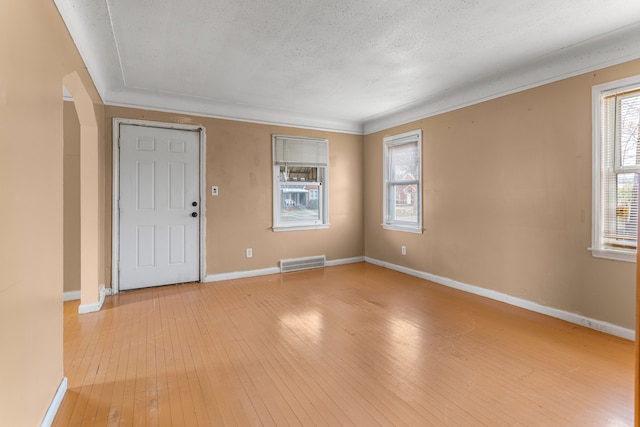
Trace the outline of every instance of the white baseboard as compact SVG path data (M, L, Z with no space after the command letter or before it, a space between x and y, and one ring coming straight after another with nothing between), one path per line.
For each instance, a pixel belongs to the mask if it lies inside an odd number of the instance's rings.
M214 282L218 281L252 277L281 273L280 268L278 267L270 267L270 268L224 273L209 275L206 276L204 282ZM326 261L325 266L335 266L366 261L364 257L352 257L354 258L349 258Z
M393 264L366 257L365 261L369 263L417 277L449 287L498 301L563 320L626 339L634 341L636 334L634 330L625 328L603 321L590 318L574 313L541 305L537 303L488 289L467 284L451 279Z
M52 424L61 404L67 389L67 378L64 376L44 417L41 423L41 427L50 427Z
M77 290L78 291L72 291L64 292L63 297L63 301L67 302L68 301L80 300L81 298L81 291Z
M260 276L274 274L279 274L281 270L277 267L273 267L269 268L252 270L224 273L209 275L206 276L204 282L213 282L227 280Z
M326 266L335 266L362 262L366 261L364 256L360 257L357 257L341 259L333 260L327 260L325 263Z
M98 311L102 308L106 295L111 293L111 289L107 290L105 284L101 284L99 294L99 301L95 303L85 304L81 304L78 308L78 314L84 314Z

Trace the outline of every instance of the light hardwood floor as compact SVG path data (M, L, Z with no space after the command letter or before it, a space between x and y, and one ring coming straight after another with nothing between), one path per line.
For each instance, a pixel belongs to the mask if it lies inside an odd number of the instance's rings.
M108 298L101 312L77 316L77 302L65 303L65 372L70 385L53 425L60 426L183 426L388 426L633 426L634 396L634 343L362 262L319 270L205 284L185 284L124 293Z

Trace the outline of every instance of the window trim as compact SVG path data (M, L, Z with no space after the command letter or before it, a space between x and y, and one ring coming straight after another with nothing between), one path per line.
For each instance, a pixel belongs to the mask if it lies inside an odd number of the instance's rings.
M636 262L637 250L629 250L608 248L604 247L602 240L602 218L601 211L603 202L601 196L601 166L602 158L601 154L602 136L602 126L601 107L602 97L609 93L622 91L636 88L640 88L640 75L634 76L598 85L592 87L592 240L590 250L593 257L628 262Z
M273 212L272 225L272 231L276 232L325 229L330 228L329 215L329 167L328 163L329 155L329 142L327 138L315 138L294 136L278 134L272 134L272 208ZM312 223L309 221L299 221L289 224L284 224L278 221L281 203L280 196L280 190L279 171L281 164L276 159L276 145L278 140L292 140L313 142L326 144L326 162L322 164L318 163L292 162L286 164L292 167L314 167L319 169L318 174L318 180L321 190L318 191L321 218L318 222ZM308 182L313 184L317 182Z
M423 219L422 170L423 159L422 158L422 129L419 129L383 138L383 204L382 208L383 220L381 226L385 229L419 234L423 234ZM402 221L393 221L389 219L389 183L389 166L390 168L388 151L390 147L395 147L413 142L417 143L419 159L419 179L411 182L417 184L418 188L416 193L418 209L417 220L415 224Z

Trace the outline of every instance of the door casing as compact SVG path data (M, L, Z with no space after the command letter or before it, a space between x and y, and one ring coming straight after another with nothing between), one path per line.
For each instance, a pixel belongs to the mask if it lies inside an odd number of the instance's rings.
M172 123L168 123L133 119L113 118L113 133L112 196L112 257L111 280L111 294L119 293L119 239L120 217L119 201L120 197L119 191L120 173L119 167L120 159L119 141L120 135L120 125L132 125L170 129L197 131L199 135L200 148L199 152L200 158L200 175L199 179L200 189L200 214L199 218L200 240L199 281L204 282L206 275L206 158L206 131L205 126Z

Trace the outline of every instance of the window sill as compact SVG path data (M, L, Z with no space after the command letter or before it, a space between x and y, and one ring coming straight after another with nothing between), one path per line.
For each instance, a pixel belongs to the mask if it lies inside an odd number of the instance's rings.
M272 230L275 232L292 231L309 230L328 229L330 225L328 224L323 224L321 225L316 225L284 226L272 227Z
M383 228L389 230L407 232L417 234L422 234L423 232L422 228L419 226L403 226L395 224L381 224Z
M636 253L631 251L611 250L600 249L588 248L591 252L593 257L612 260L628 262L636 262Z

